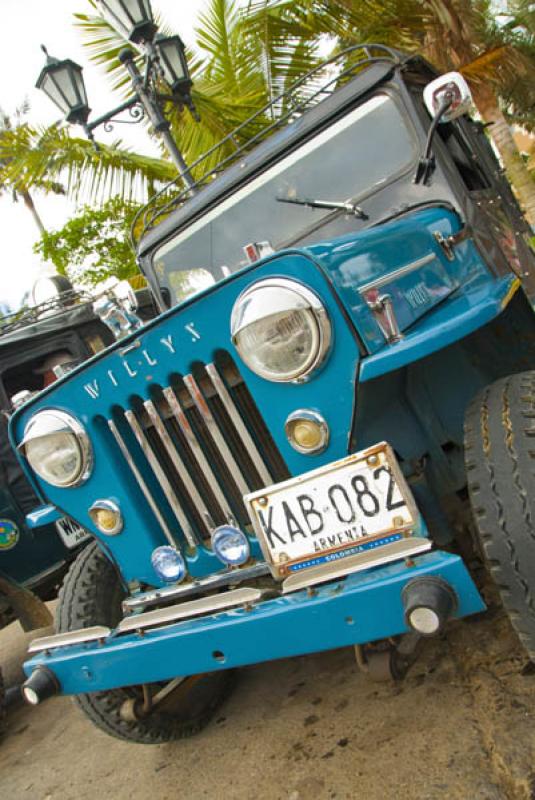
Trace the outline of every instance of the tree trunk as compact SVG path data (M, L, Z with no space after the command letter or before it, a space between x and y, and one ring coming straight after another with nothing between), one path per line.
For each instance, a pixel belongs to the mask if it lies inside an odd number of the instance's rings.
M498 105L496 96L492 88L487 84L479 83L472 86L472 90L475 103L485 122L490 123L488 130L500 155L508 177L513 187L527 219L531 225L535 227L535 181L531 175L516 146L511 130Z
M33 200L29 191L27 190L19 191L19 192L27 209L30 211L37 226L41 235L45 233L45 228L43 223L35 207Z

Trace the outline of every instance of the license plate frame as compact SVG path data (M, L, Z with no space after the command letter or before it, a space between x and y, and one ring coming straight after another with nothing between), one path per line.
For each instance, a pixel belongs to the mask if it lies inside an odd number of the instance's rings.
M250 514L252 524L265 558L275 579L282 580L295 572L372 549L377 550L379 555L382 546L412 535L418 523L420 516L411 491L406 482L391 446L386 442L381 442L364 450L288 480L245 495L244 500ZM277 553L277 547L273 547L275 525L272 521L277 503L282 506L283 500L287 502L287 508L295 490L306 488L322 502L328 477L336 474L340 484L350 476L379 474L387 471L387 476L380 493L387 506L378 521L379 527L371 533L359 534L343 543L339 541L341 534L329 534L329 541L323 537L316 539L310 534L313 550L306 553ZM355 524L346 520L344 532L349 538L347 525L363 527L362 519L367 518L355 508ZM335 512L326 505L321 510L332 519ZM321 538L334 546L317 548ZM386 514L390 514L389 521L384 525ZM333 540L338 535L339 544L334 544ZM378 492L376 477L373 489ZM285 508L286 522L289 515ZM283 538L279 530L277 538ZM390 509L387 499L394 508ZM329 509L333 514L326 514ZM303 529L305 525L297 525Z
M66 547L71 550L77 547L82 543L86 541L90 538L89 532L76 522L70 518L66 517L63 517L55 522L56 531L61 540Z

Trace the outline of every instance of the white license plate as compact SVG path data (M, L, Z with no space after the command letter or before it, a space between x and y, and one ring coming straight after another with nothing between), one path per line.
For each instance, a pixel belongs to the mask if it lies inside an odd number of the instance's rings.
M281 578L301 570L384 546L410 535L418 519L417 508L390 446L385 443L380 443L366 450L289 480L250 494L244 498L251 512L252 521L264 554L276 577Z
M76 522L67 517L65 517L55 522L57 531L65 546L71 549L75 547L82 542L89 538L90 534Z

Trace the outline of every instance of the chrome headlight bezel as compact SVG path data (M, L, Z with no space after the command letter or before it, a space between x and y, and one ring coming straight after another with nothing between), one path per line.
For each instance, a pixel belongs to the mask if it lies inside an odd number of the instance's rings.
M17 448L25 457L30 467L41 480L56 488L73 488L85 482L91 475L94 461L93 450L88 434L82 424L73 415L57 409L41 409L32 416L26 424L22 441ZM67 433L73 435L78 449L80 464L75 475L68 481L61 483L51 481L46 477L31 463L27 453L27 446L32 441L59 433Z
M312 290L295 280L283 278L268 278L257 281L240 294L234 304L231 316L231 339L242 360L253 372L266 380L281 383L298 383L306 381L323 363L329 351L332 340L332 325L326 308L319 296ZM253 365L240 347L237 337L245 328L280 313L298 311L307 313L313 321L317 340L315 352L311 353L304 366L292 372L287 372L278 376L259 369L257 364ZM265 289L270 290L270 303L262 302L261 296Z

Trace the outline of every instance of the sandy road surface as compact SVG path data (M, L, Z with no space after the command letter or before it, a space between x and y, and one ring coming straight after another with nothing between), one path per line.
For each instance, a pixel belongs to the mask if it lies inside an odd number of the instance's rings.
M357 670L350 649L262 665L242 671L238 689L203 733L185 742L153 746L132 745L107 737L88 723L68 698L57 698L34 710L24 708L11 713L0 749L0 796L5 800L60 800L103 798L121 800L223 798L227 800L345 800L353 798L411 800L531 800L535 797L535 668L526 661L502 613L497 608L476 620L452 624L444 640L427 642L409 676L400 684L374 684ZM23 655L25 640L17 624L0 633L0 651L8 679L13 679Z

